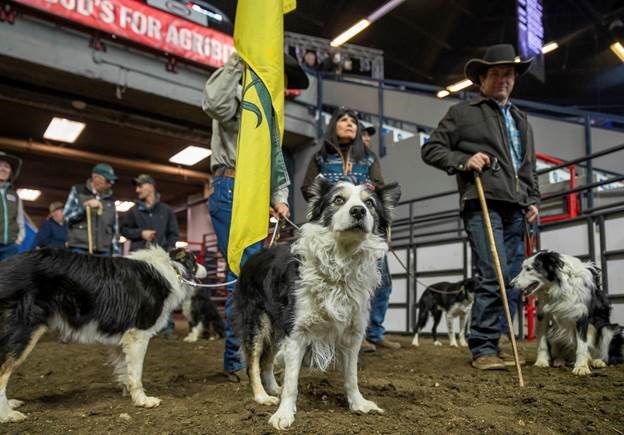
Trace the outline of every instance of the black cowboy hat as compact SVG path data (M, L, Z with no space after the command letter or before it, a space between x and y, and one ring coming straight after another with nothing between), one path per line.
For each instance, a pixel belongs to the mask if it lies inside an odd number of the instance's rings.
M284 53L284 72L288 79L287 85L288 89L307 89L309 85L309 80L307 75L303 69L294 57L287 53Z
M509 44L499 44L488 47L482 59L478 58L471 59L466 63L464 68L465 76L477 85L480 83L480 77L489 67L503 65L507 65L514 66L518 74L521 75L528 71L533 61L533 58L523 61L515 62L516 54L514 47Z
M11 169L11 175L10 179L13 181L17 178L20 172L22 164L22 160L19 157L0 151L0 160L5 161L10 165Z

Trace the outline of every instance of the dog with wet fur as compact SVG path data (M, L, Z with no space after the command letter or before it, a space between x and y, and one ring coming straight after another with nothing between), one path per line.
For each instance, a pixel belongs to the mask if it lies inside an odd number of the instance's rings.
M583 262L575 257L552 251L542 251L523 261L522 271L510 282L513 286L523 291L525 295L536 294L538 301L538 325L537 329L538 343L536 367L560 367L573 362L573 374L581 376L591 374L591 368L601 368L609 364L621 364L624 352L624 329L619 325L610 323L610 306L606 295L601 288L601 277L599 269L591 262Z
M6 389L11 374L26 358L42 335L48 330L57 332L62 341L88 344L97 343L111 346L114 362L114 372L119 382L130 395L134 405L149 408L159 406L160 399L146 395L142 383L143 362L150 338L164 327L172 311L191 294L191 286L187 283L206 276L204 267L196 263L194 255L179 248L168 253L160 248L151 248L137 251L124 258L99 257L74 253L66 250L46 248L13 256L0 263L0 422L17 422L27 417L15 409L23 403L18 400L7 400Z
M310 190L311 198L308 203L308 222L301 227L300 233L292 246L279 246L257 253L248 260L242 269L238 287L234 294L235 317L255 401L265 405L280 405L268 422L276 429L286 429L294 422L299 374L305 354L312 367L325 371L338 359L343 369L345 390L350 409L357 413L384 412L375 403L364 398L358 389L357 370L358 354L369 318L370 300L381 279L378 264L389 248L383 237L390 225L391 213L400 196L400 187L395 183L376 188L371 185L355 185L342 180L334 185L322 177L317 177ZM273 372L274 355L279 350L283 358L284 368L283 387L278 385Z

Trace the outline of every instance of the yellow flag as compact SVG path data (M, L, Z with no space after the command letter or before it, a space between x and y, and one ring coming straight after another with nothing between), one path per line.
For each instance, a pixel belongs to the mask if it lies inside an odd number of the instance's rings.
M284 67L283 14L295 7L294 0L238 0L234 33L235 48L246 65L243 77L243 93L241 105L241 117L236 156L236 174L232 218L229 237L228 260L230 268L237 276L240 272L240 262L245 248L266 238L268 225L270 196L272 190L288 185L288 179L280 147L284 125Z

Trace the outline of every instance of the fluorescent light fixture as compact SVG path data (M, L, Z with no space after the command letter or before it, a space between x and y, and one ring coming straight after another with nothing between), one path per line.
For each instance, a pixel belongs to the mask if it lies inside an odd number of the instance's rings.
M517 63L521 62L521 60L520 56L516 56L514 59L514 62Z
M135 205L134 202L128 201L122 201L116 200L115 203L116 210L119 212L126 212L130 209Z
M461 81L450 85L446 88L449 92L454 93L464 89L472 85L473 83L470 79L465 79Z
M542 47L542 53L545 54L549 53L555 50L559 47L558 43L553 41L546 44Z
M448 90L444 89L437 92L436 96L441 99L445 97L451 94L450 93Z
M406 0L391 0L386 3L380 7L372 13L367 17L368 21L372 23L398 6Z
M19 188L21 189L17 189L17 193L20 198L24 201L36 201L40 196L42 192L40 190L24 188Z
M170 162L184 165L188 166L192 166L211 155L212 151L206 148L194 146L189 146L173 156L169 160Z
M177 241L175 244L175 248L185 248L189 245L188 242L184 241Z
M220 22L223 21L223 17L221 14L215 13L203 8L199 5L193 4L191 7L191 9L196 11L213 19Z
M624 46L619 42L614 42L610 47L610 48L617 56L623 63L624 61Z
M46 139L70 143L74 143L85 127L87 125L81 122L72 121L67 119L54 117L47 128L43 137Z
M370 21L366 19L362 19L357 23L347 30L331 41L330 45L333 47L337 47L341 45L366 28L370 25Z

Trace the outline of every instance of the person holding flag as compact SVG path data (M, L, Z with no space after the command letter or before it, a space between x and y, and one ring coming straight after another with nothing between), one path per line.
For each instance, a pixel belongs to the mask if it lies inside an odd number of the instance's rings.
M293 57L283 53L283 11L295 9L290 1L265 3L246 0L238 1L234 36L236 49L224 66L213 73L205 85L202 108L213 120L211 168L213 176L213 192L209 199L208 206L220 251L228 263L227 283L235 281L241 266L249 256L262 249L262 244L267 234L269 212L279 217L289 217L288 188L290 182L281 151L281 139L283 135L284 88L305 89L309 84L308 77ZM245 367L239 356L239 343L232 326L232 293L234 285L228 284L225 308L225 329L224 373L230 381L239 381L236 372Z

